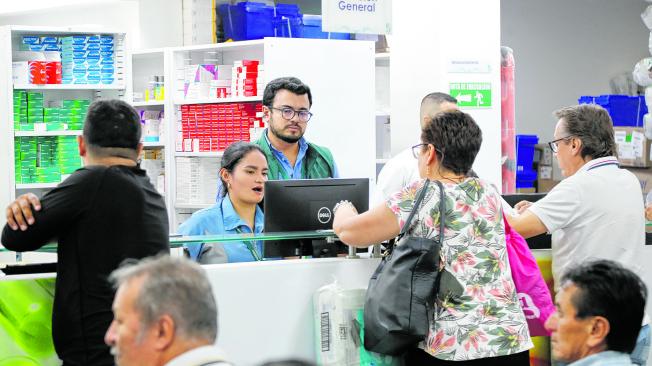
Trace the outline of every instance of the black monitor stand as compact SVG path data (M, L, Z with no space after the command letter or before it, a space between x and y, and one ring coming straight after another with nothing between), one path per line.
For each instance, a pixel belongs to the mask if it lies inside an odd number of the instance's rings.
M293 240L263 241L263 257L268 258L293 257L304 256L310 256L314 258L320 258L335 257L339 254L344 254L348 253L348 247L339 241L332 241L324 239L291 239Z

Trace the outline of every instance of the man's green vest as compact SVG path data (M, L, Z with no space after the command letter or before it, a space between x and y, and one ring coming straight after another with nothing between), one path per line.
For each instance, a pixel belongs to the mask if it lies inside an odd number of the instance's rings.
M301 172L303 180L304 179L332 178L334 170L334 159L329 149L312 143L308 143L308 148L302 163ZM258 140L254 142L262 149L266 156L269 170L268 173L269 179L276 180L285 180L290 179L285 170L274 155L266 139L267 128Z

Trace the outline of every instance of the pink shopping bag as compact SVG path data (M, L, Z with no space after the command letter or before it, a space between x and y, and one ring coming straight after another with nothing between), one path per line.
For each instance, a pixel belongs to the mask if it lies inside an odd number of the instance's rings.
M509 262L513 279L521 306L526 317L531 336L549 336L550 334L544 327L545 322L555 309L550 292L544 280L534 257L525 240L519 233L512 229L504 216L505 234Z

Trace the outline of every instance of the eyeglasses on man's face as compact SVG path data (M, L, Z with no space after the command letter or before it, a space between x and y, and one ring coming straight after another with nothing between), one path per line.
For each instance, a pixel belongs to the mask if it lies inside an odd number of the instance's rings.
M557 153L558 151L558 142L560 141L567 140L573 137L574 136L568 136L564 137L548 142L548 144L553 153Z
M289 107L276 108L274 107L268 107L272 110L276 110L280 112L282 117L288 121L293 119L296 114L301 122L308 122L313 115L311 112L304 110L295 110Z

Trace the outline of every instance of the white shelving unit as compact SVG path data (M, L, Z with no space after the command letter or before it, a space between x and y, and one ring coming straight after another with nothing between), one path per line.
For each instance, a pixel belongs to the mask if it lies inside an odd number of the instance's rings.
M132 73L129 79L129 92L127 100L136 110L155 111L164 112L159 128L160 133L158 142L144 141L143 146L145 150L161 150L163 169L162 184L159 184L158 166L148 166L144 160L141 166L147 170L153 184L163 196L168 210L168 218L171 223L174 213L169 188L172 183L170 176L173 148L170 142L170 133L172 126L167 113L172 110L168 93L169 87L168 71L166 68L169 63L167 59L168 54L165 48L156 48L152 49L136 50L129 52L128 59ZM142 100L145 91L152 76L161 76L165 78L163 83L164 95L164 100ZM140 93L140 98L136 101L134 96ZM154 94L150 98L155 98ZM143 137L145 132L143 129Z
M274 38L268 38L261 40L170 48L163 52L169 52L166 77L166 94L165 109L170 129L169 146L177 148L178 143L173 136L180 113L181 106L191 104L241 103L258 102L262 101L262 90L257 97L188 100L183 98L184 65L208 63L231 64L236 60L251 59L260 60L265 66L263 83L281 76L296 76L311 87L313 98L313 106L311 110L315 115L308 125L306 136L308 140L330 148L335 157L341 177L369 177L373 186L375 182L375 140L362 139L358 136L371 136L375 133L374 114L374 46L373 42ZM173 152L172 157L176 163L170 164L171 183L167 192L172 202L168 207L174 207L176 213L171 222L171 231L175 229L189 212L214 205L214 198L209 202L176 202L179 179L186 179L178 175L176 160L198 158L200 162L214 164L212 177L217 178L221 152ZM356 146L356 154L351 154L351 146ZM337 73L325 72L338 69Z
M0 207L6 207L17 195L32 191L38 195L42 195L46 191L55 187L59 183L33 183L25 184L17 183L14 174L15 161L14 148L14 139L18 137L63 136L75 136L80 135L82 131L14 131L13 108L13 90L24 90L32 92L42 92L45 106L50 102L54 102L65 99L84 99L95 100L105 98L124 98L127 88L127 82L129 71L125 53L127 39L125 33L115 30L81 27L46 27L24 26L1 26L0 31L0 109L7 118L0 125L0 165L5 173L0 180ZM114 65L115 71L113 84L47 84L43 85L25 84L13 84L12 75L12 62L20 46L23 36L48 36L97 35L97 34L114 36ZM5 224L2 217L0 224Z
M28 137L51 136L78 136L82 135L83 131L79 130L66 130L64 131L46 131L42 132L30 131L15 131L14 136L17 137Z
M232 103L236 103L255 102L262 101L262 96L257 96L255 97L246 97L224 98L212 98L190 99L185 99L179 98L175 99L174 104L177 105L202 104L213 104Z

